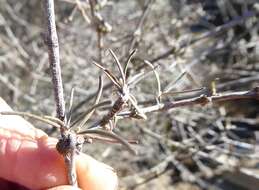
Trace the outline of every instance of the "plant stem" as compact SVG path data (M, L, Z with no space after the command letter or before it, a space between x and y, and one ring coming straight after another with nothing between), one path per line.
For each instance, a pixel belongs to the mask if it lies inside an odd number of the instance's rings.
M60 62L58 38L56 28L55 19L54 4L54 0L44 0L45 20L46 20L47 28L45 36L45 42L48 47L49 60L50 68L52 76L52 80L56 105L56 109L57 117L62 121L66 123L65 118L65 105L63 91ZM70 147L69 154L65 155L64 156L65 161L68 172L68 180L70 185L77 186L76 172L75 165L75 161L76 147ZM67 140L70 142L71 140L71 136L68 131L68 126L65 123L64 127L60 127L61 136L64 142Z
M255 87L254 89L246 91L231 92L227 93L217 94L209 96L203 94L199 96L191 98L188 98L176 101L172 101L164 103L160 103L152 106L146 107L141 108L142 112L146 114L146 113L164 111L180 107L197 105L201 105L203 106L208 104L209 103L217 103L221 102L237 100L246 99L254 99L258 100L259 98L259 87ZM118 114L118 116L132 116L133 113L130 111L126 111Z
M58 38L57 34L55 21L54 4L54 0L45 0L44 3L45 13L47 25L47 28L45 36L45 42L48 47L49 61L50 67L52 74L52 80L54 89L54 93L56 105L56 112L59 119L63 121L65 116L65 107L63 91L61 72L60 64L59 47Z

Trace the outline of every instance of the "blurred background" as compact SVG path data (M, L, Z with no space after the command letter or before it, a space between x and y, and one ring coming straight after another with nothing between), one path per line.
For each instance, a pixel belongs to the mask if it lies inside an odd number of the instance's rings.
M166 93L161 98L163 102L180 100L207 94L249 90L259 85L259 4L257 0L102 0L93 0L95 16L87 0L55 0L56 22L59 39L62 73L66 102L68 102L71 89L75 86L72 119L92 106L98 86L98 77L100 70L92 64L92 60L99 61L116 75L119 73L112 57L107 50L112 49L123 65L127 59L131 50L138 49L130 63L128 75L133 77L140 73L145 73L145 77L134 85L131 91L141 107L156 105L157 89L156 77L144 63L146 59L153 64L160 77L161 91ZM236 100L217 104L202 106L181 107L162 112L150 113L147 120L123 119L118 121L115 131L126 139L137 140L138 144L133 146L139 152L137 156L132 155L119 145L95 142L84 146L84 152L112 166L117 172L120 178L120 189L152 190L159 189L177 190L222 189L234 190L259 189L258 153L259 105L258 100ZM44 13L41 1L33 0L0 0L0 94L15 110L29 112L40 115L55 115L55 106L49 69L47 48L44 43ZM117 95L109 80L105 78L102 100L116 100ZM36 126L46 131L49 135L58 136L58 131L35 121L30 121ZM104 107L97 110L91 118L89 124L99 119L109 111ZM192 89L200 89L187 93L177 93ZM98 24L103 25L103 29L97 28Z

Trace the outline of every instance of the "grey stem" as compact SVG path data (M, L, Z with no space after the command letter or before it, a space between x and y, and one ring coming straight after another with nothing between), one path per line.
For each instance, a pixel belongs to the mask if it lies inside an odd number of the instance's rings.
M54 0L44 0L44 7L45 13L46 27L45 42L48 48L49 60L50 68L52 76L52 80L56 105L56 110L57 116L60 120L65 122L66 124L65 117L65 105L63 91L61 72L60 62L58 38L56 28L55 19L54 4ZM68 170L68 174L69 184L75 186L77 186L76 172L75 167L75 150L71 150L69 155L64 155L66 166ZM66 133L68 129L68 126L64 125L67 127L61 127L60 129L61 135L63 139L69 138L69 137Z
M56 105L56 110L58 118L63 121L65 116L65 107L63 91L61 72L60 64L59 47L58 38L57 34L55 21L54 4L54 0L45 0L44 3L45 12L45 16L47 27L47 29L45 35L45 42L48 47L49 61L50 67L52 74L52 80L54 89L54 93Z

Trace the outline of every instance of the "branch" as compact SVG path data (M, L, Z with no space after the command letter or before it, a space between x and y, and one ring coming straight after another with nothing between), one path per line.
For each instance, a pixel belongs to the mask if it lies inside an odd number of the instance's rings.
M197 105L201 105L203 106L209 103L216 103L226 101L236 100L245 99L255 99L259 100L259 86L251 90L247 91L232 92L228 93L221 94L217 94L210 96L203 94L198 97L184 99L182 100L169 102L165 103L161 103L153 106L142 108L142 112L145 113L163 111L179 107ZM119 114L117 115L122 116L130 116L135 114L130 111L126 111Z
M170 109L177 107L188 106L199 104L202 105L205 105L209 103L216 103L220 102L233 100L248 99L259 99L259 87L257 87L252 90L248 91L246 91L234 92L222 94L218 94L210 96L202 95L198 97L188 99L179 101L166 103L159 108L159 109L153 111L167 110ZM148 108L147 111L149 111Z
M55 19L54 4L54 0L44 0L45 18L47 26L45 37L45 42L48 47L49 61L51 71L52 75L52 80L56 105L56 110L57 116L60 120L65 122L65 126L60 127L61 138L56 146L58 151L62 154L62 152L64 157L66 166L68 170L68 176L69 184L74 185L72 186L77 186L76 172L75 167L75 160L76 148L75 144L76 138L68 131L68 127L65 120L65 105L63 91L61 72L60 63L58 38L56 28ZM69 141L69 144L65 143Z
M49 60L50 67L52 74L52 80L54 89L54 93L56 105L56 110L58 118L63 121L65 116L65 106L64 99L62 82L61 73L60 63L59 48L58 38L56 30L55 18L54 7L54 0L45 0L44 2L45 16L47 27L46 33L45 36L45 42L48 48Z

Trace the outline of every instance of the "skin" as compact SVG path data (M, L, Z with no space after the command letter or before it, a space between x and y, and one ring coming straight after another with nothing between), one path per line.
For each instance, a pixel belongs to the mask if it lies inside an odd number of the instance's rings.
M57 152L55 148L57 141L57 139L49 137L47 134L40 130L33 127L29 122L18 116L8 116L0 115L0 189L14 189L10 182L21 185L29 189L59 190L78 189L67 185L68 183L63 157ZM79 154L76 159L76 167L79 186L81 189L94 190L116 190L118 181L117 176L113 169L109 166L97 161L91 157L85 154ZM4 100L0 98L0 111L11 111L11 108L6 104Z

